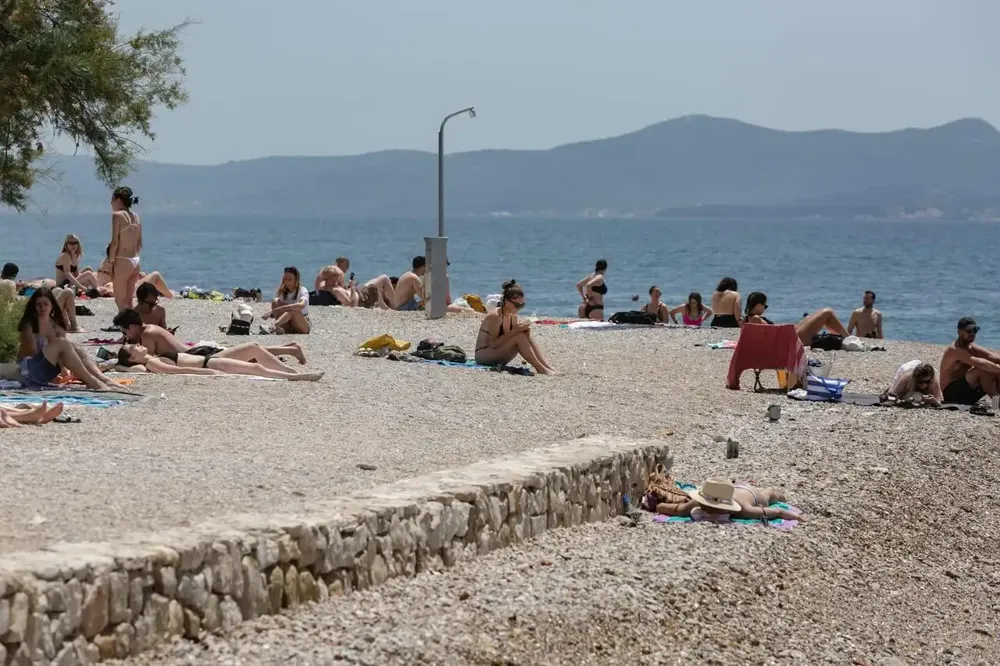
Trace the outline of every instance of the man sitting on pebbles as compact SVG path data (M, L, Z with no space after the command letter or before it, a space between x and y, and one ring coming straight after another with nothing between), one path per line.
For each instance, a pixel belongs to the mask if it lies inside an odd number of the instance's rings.
M768 488L762 489L746 484L735 485L727 481L718 479L709 479L699 488L686 494L690 498L685 502L681 496L668 497L668 502L658 503L655 508L657 513L672 516L690 517L697 521L725 522L732 518L763 520L783 519L805 522L807 517L778 507L770 507L772 503L784 501L784 494L779 488ZM677 494L684 493L678 489Z
M277 356L282 355L293 356L302 364L306 363L305 355L299 343L295 342L280 346L265 347L255 342L246 343L223 349L210 346L188 347L178 341L174 335L160 326L149 324L144 324L139 313L132 309L124 309L113 320L113 325L121 330L127 342L142 345L150 356L164 356L180 353L231 359L257 363L272 370L291 371L291 367L283 363Z

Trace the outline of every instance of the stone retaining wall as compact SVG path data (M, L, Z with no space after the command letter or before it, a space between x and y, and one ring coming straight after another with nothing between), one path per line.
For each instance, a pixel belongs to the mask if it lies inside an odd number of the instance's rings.
M140 653L166 637L228 630L244 620L381 584L389 578L440 569L529 538L553 528L599 521L621 512L623 492L638 500L649 471L659 462L669 463L666 444L587 437L559 446L377 487L311 507L308 515L233 516L192 529L131 536L116 543L61 544L42 551L10 554L0 558L0 664L86 664Z

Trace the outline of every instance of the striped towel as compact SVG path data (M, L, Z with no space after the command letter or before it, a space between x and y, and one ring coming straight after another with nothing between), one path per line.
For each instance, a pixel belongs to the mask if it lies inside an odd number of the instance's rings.
M851 380L808 375L806 379L806 399L814 401L837 401L841 399L844 389Z

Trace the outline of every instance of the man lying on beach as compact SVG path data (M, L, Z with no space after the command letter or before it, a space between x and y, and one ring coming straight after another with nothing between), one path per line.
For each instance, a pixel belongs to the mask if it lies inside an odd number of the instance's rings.
M996 396L1000 385L1000 355L974 344L975 338L980 329L973 318L964 317L959 320L957 325L958 335L955 341L946 348L941 361L940 375L943 386L944 403L974 405L985 395Z
M255 342L246 343L223 349L211 346L188 347L178 341L173 334L160 326L143 323L140 313L132 309L125 309L113 319L113 325L121 330L127 342L134 344L138 343L154 356L181 353L205 356L214 355L218 357L257 363L270 369L288 371L293 369L276 357L282 355L294 356L302 364L306 363L305 355L299 343L294 342L281 346L265 347Z
M325 282L328 292L317 292L317 295L328 293L332 298L325 304L352 307L391 309L395 301L395 294L393 284L390 277L386 275L381 275L368 281L358 288L355 282L354 273L350 273L348 283L344 283L342 274L333 277L334 282Z
M395 290L393 306L395 310L404 311L417 311L423 307L424 293L422 278L426 273L426 261L424 256L417 256L412 259L412 269L400 276Z
M864 292L863 299L863 307L853 311L847 328L848 333L854 335L856 330L856 336L864 338L883 339L882 324L882 313L873 307L876 297L875 292L869 290Z
M167 329L165 308L158 304L159 291L152 284L144 283L139 285L136 292L137 300L137 305L136 309L144 323L166 329Z

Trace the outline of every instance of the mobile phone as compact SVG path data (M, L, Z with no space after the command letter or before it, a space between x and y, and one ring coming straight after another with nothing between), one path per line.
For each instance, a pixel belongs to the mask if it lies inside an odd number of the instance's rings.
M104 360L109 360L113 358L114 354L104 347L103 346L98 349L96 354L99 359Z
M355 277L355 273L353 272L351 272L349 277L349 281L353 281Z

